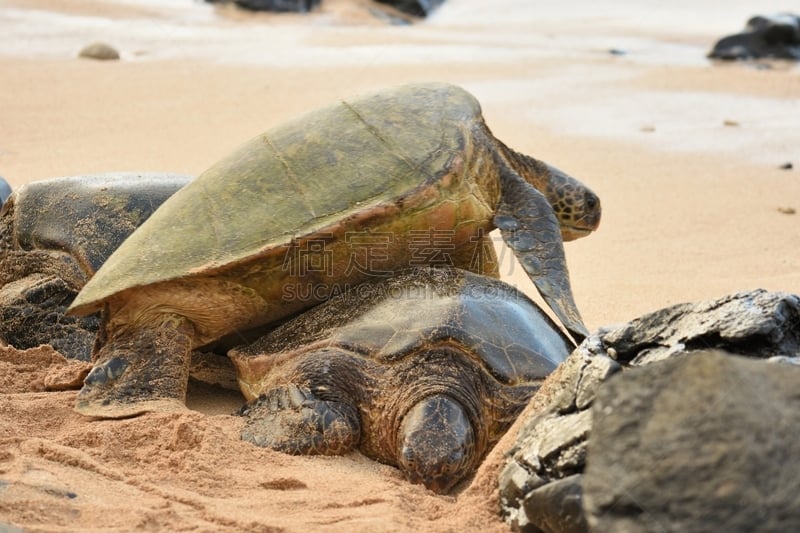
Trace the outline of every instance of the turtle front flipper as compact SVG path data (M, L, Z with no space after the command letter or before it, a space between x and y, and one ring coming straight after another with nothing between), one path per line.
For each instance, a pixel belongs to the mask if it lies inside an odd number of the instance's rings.
M125 418L152 411L161 412L185 410L185 401L188 382L193 330L191 323L183 317L175 315L165 315L158 323L126 330L111 338L96 354L94 366L86 378L77 399L75 410L84 415L102 418Z
M562 323L578 342L589 334L579 313L572 294L559 223L547 198L501 161L500 166L501 198L493 222L500 229L504 240L513 251L541 295Z
M91 358L92 347L98 326L98 320L96 316L80 318L64 316L65 310L77 292L63 279L55 275L42 273L34 273L5 284L0 290L0 339L19 349L33 348L42 344L49 344L66 357L89 362Z
M342 401L327 401L318 399L308 387L290 384L271 389L244 407L240 413L248 419L241 433L242 439L257 445L296 455L341 455L350 451L359 443L361 429L358 414L354 407Z

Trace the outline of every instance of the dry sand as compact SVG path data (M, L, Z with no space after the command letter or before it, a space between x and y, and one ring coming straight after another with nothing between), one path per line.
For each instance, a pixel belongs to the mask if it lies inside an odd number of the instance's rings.
M386 26L358 2L327 0L326 10L310 17L250 15L189 1L4 0L0 10L0 173L14 186L41 178L114 170L156 170L199 173L238 144L289 117L347 95L406 81L441 80L462 84L479 97L493 132L510 145L555 165L590 184L603 200L604 219L595 235L566 245L575 296L590 329L628 319L666 305L755 287L800 293L800 213L800 151L800 70L780 63L767 69L709 63L703 56L717 36L737 30L762 3L732 0L722 9L682 0L670 3L573 3L450 1L430 21L411 27ZM187 413L145 416L123 421L91 421L71 412L75 391L44 391L77 369L45 347L25 352L0 349L0 519L30 531L159 530L504 531L498 518L494 476L508 442L501 444L470 485L451 496L438 496L406 483L395 469L375 463L356 453L340 458L297 458L253 447L237 440L238 418L228 415L241 402L237 394L194 386ZM120 48L121 62L77 60L79 48L98 39ZM533 289L510 262L503 276L530 294ZM791 161L793 171L778 168Z

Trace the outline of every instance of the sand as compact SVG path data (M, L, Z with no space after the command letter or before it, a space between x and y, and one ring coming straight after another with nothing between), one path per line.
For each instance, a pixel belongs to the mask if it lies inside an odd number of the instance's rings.
M0 7L0 172L13 186L48 177L118 170L152 170L199 173L243 141L288 118L341 97L407 81L440 80L461 84L480 98L489 127L507 144L559 167L589 184L602 198L604 213L600 229L590 237L565 245L577 302L590 329L619 322L664 306L758 287L800 293L800 219L800 130L800 70L781 63L756 66L712 64L703 57L718 36L738 30L760 7L758 2L733 1L720 8L697 2L654 3L536 3L520 0L491 3L474 0L451 0L427 22L413 26L389 26L362 2L327 0L326 9L310 17L253 15L192 1L5 0ZM231 415L242 400L236 393L194 385L186 413L148 415L124 421L90 421L71 411L75 390L49 390L80 374L81 368L45 347L24 352L0 349L0 521L32 531L150 530L343 531L500 531L494 478L510 436L496 448L475 478L447 497L407 484L396 470L355 453L335 458L290 457L238 441L239 419ZM99 39L119 48L122 60L108 63L76 58L81 47ZM503 277L531 295L534 291L516 264L506 262Z

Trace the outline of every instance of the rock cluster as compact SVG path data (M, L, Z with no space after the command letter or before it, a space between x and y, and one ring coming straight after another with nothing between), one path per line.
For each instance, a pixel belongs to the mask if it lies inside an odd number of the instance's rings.
M800 422L799 367L788 363L800 363L800 297L758 290L695 304L682 304L651 313L622 326L604 329L590 336L570 356L547 389L557 391L548 408L525 421L499 480L504 515L514 529L529 532L628 531L795 530L800 526L800 461L796 461L800 447L793 435Z
M770 58L800 60L800 15L782 13L775 15L763 15L755 16L748 20L745 28L742 32L724 37L717 42L709 53L709 57L726 60L736 60Z

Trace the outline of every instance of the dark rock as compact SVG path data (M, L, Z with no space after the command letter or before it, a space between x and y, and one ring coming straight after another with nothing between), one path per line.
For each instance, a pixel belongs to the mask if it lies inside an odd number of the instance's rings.
M730 60L769 58L800 60L800 16L786 13L767 16L755 16L749 20L743 32L724 37L717 42L709 54L711 58Z
M607 329L598 333L603 346L613 350L613 358L624 364L634 366L668 358L681 353L713 348L717 348L743 355L764 358L779 355L793 355L800 349L800 300L798 296L784 293L757 290L749 292L740 292L719 299L697 303L680 304L645 315L621 327Z
M514 529L526 531L551 531L553 515L570 524L584 524L583 511L576 505L562 506L550 498L536 501L547 493L543 488L562 479L584 475L587 455L593 457L594 430L597 398L605 393L606 381L622 379L641 370L637 367L658 368L667 360L687 360L707 353L710 347L768 361L753 361L763 366L792 369L800 359L800 299L796 295L755 290L731 295L711 301L676 305L642 316L625 325L603 329L589 336L548 380L546 389L552 400L546 408L523 421L516 443L508 452L509 460L500 475L500 495L504 516ZM648 421L670 416L690 416L685 413L671 413L668 405L664 410L632 416L628 421L646 428ZM710 409L706 403L687 404L701 420ZM743 435L748 435L748 415L744 414L733 426ZM635 530L649 530L643 515ZM664 378L662 388L675 385L674 378ZM711 397L722 393L711 387L706 392ZM684 477L682 483L691 484L698 480ZM776 456L764 456L762 462L774 461ZM674 530L668 522L661 522L664 529ZM694 431L690 425L679 431ZM626 530L601 528L597 531ZM620 373L623 378L611 378Z
M778 167L783 170L792 170L793 168L793 163L791 162L787 162L783 164Z
M378 2L384 4L389 5L402 12L414 16L421 17L425 17L429 15L439 6L444 3L444 0L375 0Z
M592 410L594 422L583 484L587 520L592 530L621 532L646 531L800 531L800 442L795 435L800 423L800 368L775 365L718 352L702 352L695 356L665 361L613 377L600 391Z
M205 0L210 3L233 3L241 8L253 11L288 12L305 13L310 11L320 4L320 0Z
M553 482L536 489L525 498L523 505L526 515L540 517L537 526L529 525L520 527L521 531L552 533L579 533L587 531L587 526L582 510L582 476L577 474Z
M596 381L594 376L612 374L621 369L619 365L605 355L592 353L589 348L592 344L585 342L562 364L560 392L547 410L525 422L520 431L514 447L508 452L510 459L500 474L500 498L504 516L514 530L529 532L555 532L554 517L558 517L558 524L570 524L570 531L585 531L585 520L580 505L563 505L551 497L553 493L541 489L564 478L575 476L573 481L577 483L585 465L586 450L592 423L590 410L576 408L579 394L585 401L589 398L590 383L596 382L596 389L600 386L601 381ZM527 477L523 476L520 471L527 472Z

